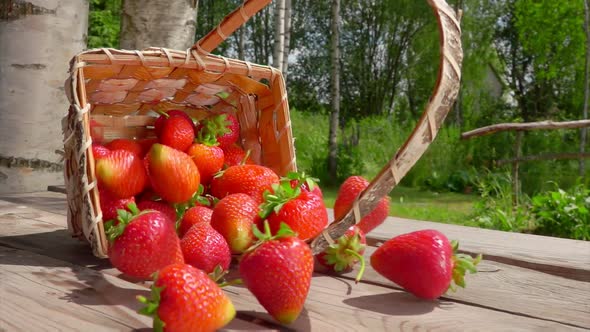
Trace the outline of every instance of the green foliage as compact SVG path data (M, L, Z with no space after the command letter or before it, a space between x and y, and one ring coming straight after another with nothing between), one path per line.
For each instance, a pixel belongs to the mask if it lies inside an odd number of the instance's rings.
M537 226L534 233L546 235L584 240L590 240L590 190L581 184L567 191L560 189L555 184L556 190L545 192L537 195L532 198L531 214L535 219Z
M91 0L90 3L89 24L88 33L88 48L96 48L105 47L118 48L119 44L120 20L121 8L122 0Z
M513 208L512 178L508 173L494 173L487 171L484 176L479 177L476 181L476 186L481 198L475 204L473 221L480 227L506 231L525 231L531 229L531 219L526 208L527 196L523 195L519 198L522 204Z

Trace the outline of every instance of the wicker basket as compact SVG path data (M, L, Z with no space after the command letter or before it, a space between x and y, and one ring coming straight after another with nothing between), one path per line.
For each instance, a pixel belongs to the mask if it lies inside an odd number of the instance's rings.
M271 2L271 0L246 0L242 5L227 16L219 26L186 51L152 48L140 51L129 51L110 49L94 49L77 54L71 61L70 76L66 82L66 92L71 103L68 114L63 121L65 160L65 180L68 202L68 228L74 236L89 242L95 256L106 257L107 243L103 225L91 146L93 137L109 141L116 138L154 138L155 110L181 109L198 120L212 113L230 112L236 114L241 126L241 145L250 150L253 161L271 168L280 175L297 169L285 83L281 72L274 68L214 55L209 53L253 15ZM430 0L440 26L442 60L435 92L413 134L391 161L358 199L346 217L329 227L311 245L316 252L341 234L353 223L372 210L381 197L388 194L420 157L432 141L456 97L458 91L462 56L459 24L452 9L442 0Z

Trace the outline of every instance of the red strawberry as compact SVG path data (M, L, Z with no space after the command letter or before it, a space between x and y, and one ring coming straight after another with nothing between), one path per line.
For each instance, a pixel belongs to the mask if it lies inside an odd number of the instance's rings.
M271 237L269 228L265 226L265 234L261 234L257 229L255 231L262 242L244 254L239 264L239 273L245 285L268 312L272 316L281 323L288 324L296 320L302 309L309 290L313 269L313 257L309 246L297 237L284 225L276 235Z
M98 159L95 165L98 182L101 187L111 192L115 198L127 198L140 193L147 186L148 178L145 169L140 157L128 151L122 150L115 150L105 157Z
M333 244L328 247L321 253L316 256L320 265L338 273L343 272L348 272L352 271L353 267L357 262L361 261L361 267L356 279L357 283L361 278L364 271L365 264L364 259L362 256L365 250L366 244L366 239L364 233L355 225L353 225Z
M211 194L220 199L230 194L239 193L244 193L252 196L255 200L257 205L263 202L263 194L266 190L270 190L272 184L279 182L279 178L274 171L266 167L258 165L238 165L230 167L224 171L222 175L213 179L211 183Z
M231 261L231 253L228 244L224 237L211 227L210 223L200 223L191 227L189 231L185 234L180 243L185 262L208 273L214 272L216 266L220 266L222 270L227 270Z
M92 143L92 152L95 160L105 157L111 152L109 149L102 145L96 143Z
M205 272L186 264L174 264L163 268L158 274L152 287L151 300L139 296L138 300L147 305L139 313L154 317L153 327L154 331L196 331L215 331L229 323L235 316L236 312L233 304L229 298Z
M117 210L121 209L122 210L126 210L129 203L135 203L135 200L133 196L126 198L119 199L112 196L114 195L105 190L99 190L100 207L103 215L102 220L107 221L118 217Z
M341 186L334 204L334 215L336 221L343 218L350 208L356 197L370 184L367 180L360 176L352 176L347 179L344 182ZM360 223L357 224L360 229L366 234L384 222L389 213L389 208L390 200L389 196L384 196L373 211L361 219Z
M185 151L192 145L195 138L194 125L185 118L180 116L171 116L166 118L158 134L157 134L159 143L172 147L180 151Z
M196 166L188 155L182 152L162 144L154 144L146 156L147 166L152 189L163 199L172 203L180 203L188 201L199 188L200 180L200 175Z
M141 139L137 141L141 146L142 147L142 151L141 156L144 157L151 148L152 145L159 142L157 138L147 138L145 139Z
M167 111L157 111L160 115L156 120L154 124L154 130L157 136L158 136L162 129L167 119L174 116L182 117L186 119L187 121L193 125L193 129L196 135L197 132L196 127L192 118L186 113L180 110L169 110Z
M281 222L287 224L297 235L301 239L305 241L316 237L328 224L328 217L326 208L323 200L313 193L297 188L293 189L289 181L285 181L278 185L273 185L272 192L268 192L265 196L266 201L261 207L261 215L262 219L267 219L273 233L279 230Z
M253 198L246 194L238 193L229 195L219 201L213 210L211 218L211 226L221 234L226 240L232 253L241 253L251 246L255 238L252 229L253 224L257 223L259 219L258 212L258 205Z
M210 224L213 211L212 209L207 207L201 206L196 206L188 209L184 214L177 232L182 239L192 226L203 223Z
M184 262L179 240L173 225L165 215L158 211L148 210L141 212L132 203L129 207L132 213L121 211L122 215L118 219L118 225L107 225L107 233L110 243L108 250L109 259L114 266L126 275L138 278L149 278L153 273L170 264Z
M422 230L397 236L387 241L376 250L370 258L372 267L380 274L404 288L418 297L426 299L437 299L449 289L454 289L452 282L461 287L465 287L464 276L466 271L473 273L477 271L476 266L481 259L481 255L475 258L462 254L456 254L458 243L450 243L445 235L435 230Z
M212 179L214 174L221 170L224 164L224 152L220 147L197 143L190 146L186 153L190 156L197 167L201 176L201 182L204 184L208 184Z
M177 218L176 211L173 207L161 201L143 200L136 204L140 211L147 210L154 210L158 211L162 213L174 224Z
M234 115L227 113L214 115L203 120L198 133L199 140L203 142L211 142L215 141L219 143L220 147L230 146L238 141L240 133L240 127L237 119Z
M111 150L126 150L130 152L134 153L138 156L143 157L143 149L142 145L138 142L133 140L127 139L115 139L107 144L106 147Z
M224 162L227 167L243 164L253 164L255 163L251 160L246 151L236 144L231 144L233 145L226 146L222 148L224 153Z

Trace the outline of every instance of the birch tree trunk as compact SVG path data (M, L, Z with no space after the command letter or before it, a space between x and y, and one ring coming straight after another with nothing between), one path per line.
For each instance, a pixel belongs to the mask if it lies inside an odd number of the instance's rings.
M583 112L582 119L588 119L588 111L590 95L590 7L589 0L584 0L584 26L586 38L586 53L585 64L584 87L584 95ZM585 145L587 137L587 129L583 127L581 131L580 146L580 153L585 153ZM580 158L579 163L579 176L585 176L585 159Z
M273 67L282 70L285 40L285 0L278 0L275 5L274 22L274 31L275 33L273 53Z
M123 0L123 5L121 19L121 25L120 46L122 49L139 50L150 47L162 47L179 50L185 50L194 44L198 1L192 0Z
M340 21L340 0L332 0L331 43L331 109L329 133L329 143L328 172L333 185L335 184L337 179L337 160L338 150L337 137L340 108L340 68L339 64L340 60L339 31Z
M86 36L88 28L88 0L2 0L0 4L0 193L15 192L25 192L46 190L48 185L63 185L63 166L60 156L55 150L63 150L61 120L70 105L64 93L64 85L71 58L86 47Z
M286 81L288 73L288 61L290 49L291 22L292 16L292 0L285 0L285 12L284 27L285 25L284 32L284 47L282 69L283 74Z

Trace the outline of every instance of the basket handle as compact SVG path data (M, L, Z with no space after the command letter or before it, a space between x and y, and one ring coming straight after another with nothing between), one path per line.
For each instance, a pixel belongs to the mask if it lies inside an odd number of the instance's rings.
M439 27L440 50L441 54L438 76L433 93L419 121L411 134L402 146L362 193L358 196L345 216L341 219L334 222L312 241L311 246L314 255L322 252L330 243L344 234L349 227L357 223L377 206L381 199L387 195L401 180L420 158L434 139L457 97L460 86L461 72L461 67L463 55L461 40L460 13L456 13L444 0L427 0L434 11Z
M191 49L200 51L211 52L229 36L249 20L254 15L273 1L271 0L245 0L241 5L229 14L221 21L217 27L212 30L193 45Z

